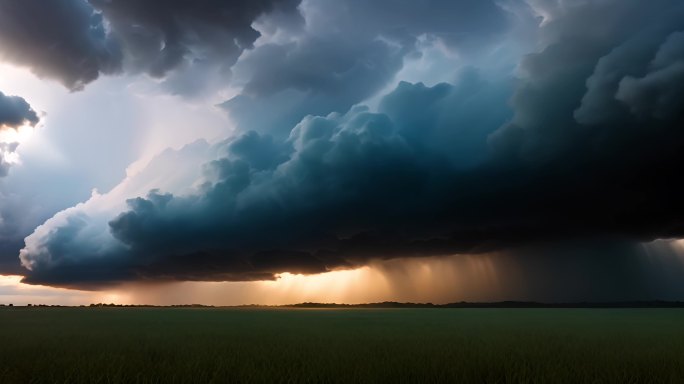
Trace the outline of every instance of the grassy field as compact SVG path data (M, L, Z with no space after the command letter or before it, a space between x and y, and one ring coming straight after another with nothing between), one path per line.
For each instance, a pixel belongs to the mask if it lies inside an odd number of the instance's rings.
M325 310L295 309L83 308L0 308L0 383L111 383L336 382L400 382L573 383L604 382L627 383L684 383L684 309L359 309Z

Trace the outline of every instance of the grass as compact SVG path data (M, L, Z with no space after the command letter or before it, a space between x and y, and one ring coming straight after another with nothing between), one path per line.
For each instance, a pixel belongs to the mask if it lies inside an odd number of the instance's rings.
M564 383L684 383L684 309L325 309L91 308L0 308L0 383L222 383L226 382L267 383L282 382L335 383L367 382Z

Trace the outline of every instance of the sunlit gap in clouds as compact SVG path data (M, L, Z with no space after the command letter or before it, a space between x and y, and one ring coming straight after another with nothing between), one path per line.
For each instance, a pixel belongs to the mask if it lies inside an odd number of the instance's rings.
M502 289L500 282L501 269L490 255L460 255L447 257L434 257L419 259L399 259L380 261L355 269L334 271L313 275L281 273L272 281L232 282L180 282L157 284L131 283L114 290L113 294L130 299L132 304L158 304L162 305L195 303L214 305L240 305L247 304L278 305L304 302L343 303L361 303L391 301L445 303L464 300L471 301L484 301L496 299L510 299L520 294L519 290ZM515 268L505 267L511 275L516 275Z
M496 299L511 299L506 294L517 295L519 291L502 288L499 284L501 269L489 255L461 255L446 257L434 257L419 259L398 259L373 262L369 265L354 269L334 271L312 275L281 273L273 281L221 282L127 283L108 290L88 292L22 284L20 276L0 276L0 302L78 305L96 303L171 305L175 304L238 305L256 304L263 305L278 305L304 302L343 303L361 303L391 301L445 303L464 300L471 301L484 301ZM510 275L515 275L514 268L505 267Z
M32 126L28 124L20 126L17 129L11 128L0 129L0 142L11 143L23 143L29 140L33 134L36 129Z
M15 128L17 129L11 128L0 127L0 143L11 145L12 150L4 151L3 155L4 161L10 164L20 164L20 157L17 151L18 146L29 141L33 135L36 128L28 124Z
M335 302L356 303L374 301L391 300L392 292L381 271L367 266L356 269L335 271L314 275L303 275L287 273L278 274L274 281L224 282L178 282L154 284L136 283L126 284L108 293L110 298L116 295L121 299L128 299L130 304L151 304L166 305L195 303L209 305L245 305L249 304L270 305L278 305L302 302Z
M376 268L366 266L357 269L336 271L315 275L303 275L284 273L277 276L277 280L261 282L261 290L277 292L285 299L291 298L301 302L336 302L355 303L384 300L391 296L391 287L385 275Z

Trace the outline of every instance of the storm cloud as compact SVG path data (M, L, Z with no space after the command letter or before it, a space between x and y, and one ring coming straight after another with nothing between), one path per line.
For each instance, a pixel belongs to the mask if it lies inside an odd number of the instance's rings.
M344 2L325 0L321 1L304 1L300 7L305 20L305 27L283 33L264 36L264 43L245 53L233 68L235 75L234 84L243 86L240 94L222 104L235 120L239 128L284 136L306 115L326 115L332 112L345 113L354 105L376 94L390 83L402 68L407 58L420 57L419 40L426 37L456 53L463 54L460 65L468 65L472 57L483 51L489 51L496 42L511 26L510 15L493 1L403 1Z
M180 0L163 2L118 0L110 1L92 0L24 1L2 0L0 4L0 58L9 62L28 67L39 76L58 80L71 90L79 90L103 74L114 74L122 71L146 73L157 78L165 78L171 70L187 71L196 77L203 71L217 69L227 80L229 69L244 49L249 49L260 34L250 25L263 14L276 10L282 14L297 13L298 0L223 1L217 0L188 1ZM179 93L186 91L193 82L176 78L173 85Z
M117 73L121 68L121 57L118 45L108 37L101 17L83 0L60 0L54 1L28 0L24 1L2 0L0 4L0 59L23 66L27 66L39 76L58 80L71 90L80 90L88 83L98 78L100 74Z
M256 104L269 103L274 106L286 99L299 99L295 111L285 115L285 133L306 114L324 114L334 111L344 112L351 106L382 88L401 67L405 55L417 53L414 48L418 37L432 35L454 50L472 52L485 47L508 29L509 20L505 11L493 1L376 1L368 3L323 1L279 0L240 1L204 0L197 1L179 0L160 2L151 0L63 0L44 2L37 0L18 1L4 0L0 2L0 59L28 68L39 76L58 80L71 90L79 90L102 75L122 73L144 73L158 80L167 91L186 96L200 96L210 88L234 84L245 89L240 96L225 106L238 114L251 99L257 96ZM233 79L232 67L241 61L238 79ZM255 47L255 41L265 34L263 43ZM239 60L245 51L253 51L243 60Z
M16 232L17 228L13 225L15 218L11 209L6 209L14 204L14 196L8 196L0 189L0 271L4 272L8 271L18 273L22 270L16 261L16 253L23 245L21 240L17 239ZM23 126L36 126L41 119L26 100L18 96L9 96L0 91L0 133L6 130L17 130ZM0 182L8 175L17 157L16 153L19 143L11 140L4 142L0 140ZM7 255L13 256L11 260Z
M553 247L575 242L629 244L684 236L684 206L677 187L684 168L683 94L684 6L678 1L660 1L657 6L641 1L529 1L529 10L538 16L538 49L522 58L516 78L509 74L494 76L466 65L454 81L430 86L402 81L373 108L359 105L395 77L419 34L434 34L453 52L471 52L497 36L496 23L472 24L475 39L443 22L410 24L408 14L419 12L406 2L391 8L372 28L361 19L355 25L311 16L316 6L306 2L300 6L308 24L283 42L277 37L248 51L234 68L245 79L244 92L224 105L238 120L240 135L205 148L202 174L190 179L193 188L180 192L163 185L113 205L95 209L100 198L56 215L28 237L21 255L27 282L71 286L92 286L129 280L268 280L283 272L310 274L363 265L374 259L507 252L516 257L530 247L544 243L544 254L553 257ZM338 37L306 35L310 19L339 27L363 43L354 45ZM487 2L458 2L483 20L494 20L481 15ZM195 151L187 148L175 153L179 159ZM289 100L281 110L270 108ZM328 50L333 40L340 51ZM397 32L391 25L407 26Z
M472 85L482 80L473 71L463 75L461 87L443 84L430 88L423 85L403 83L381 103L380 112L375 114L364 107L356 107L346 114L332 114L326 117L308 117L295 127L286 141L252 132L215 145L211 152L217 157L204 165L204 174L194 192L176 195L153 190L148 196L128 200L129 211L97 223L78 210L61 215L57 229L46 223L44 229L27 238L27 246L22 252L22 262L32 270L27 281L60 283L59 269L68 274L70 283L77 284L80 276L95 280L146 278L158 279L225 280L266 279L281 271L312 273L362 264L367 258L442 254L454 246L464 251L479 245L470 240L459 245L450 235L446 221L452 213L442 207L446 196L454 191L454 175L485 160L479 150L485 150L487 133L496 130L509 115L506 111L485 121L477 119L495 95L504 103L507 92L492 84ZM425 99L424 106L429 114L416 110L414 116L409 116L401 103L410 103L412 99ZM455 138L461 133L456 153L441 140ZM446 238L433 238L436 233Z
M160 2L153 0L116 0L112 1L90 0L94 8L101 12L111 28L111 36L120 43L124 56L125 67L131 71L141 71L157 78L169 77L169 72L177 70L166 83L177 93L191 93L201 91L202 87L198 84L207 72L215 72L219 79L226 81L230 78L230 69L244 50L252 48L260 33L251 26L259 17L274 12L297 20L299 0L269 0L247 1L202 0L198 1L177 0Z

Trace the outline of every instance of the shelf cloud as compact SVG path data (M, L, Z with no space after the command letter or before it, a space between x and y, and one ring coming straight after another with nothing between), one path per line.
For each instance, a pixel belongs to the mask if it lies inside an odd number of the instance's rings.
M546 258L567 260L573 253L611 253L605 258L619 269L619 252L636 254L640 243L684 237L684 206L677 187L684 168L684 5L679 1L602 0L598 1L260 1L154 1L102 0L54 2L47 28L32 32L21 20L46 11L33 2L0 2L0 57L78 90L102 75L143 73L172 93L187 96L213 92L217 82L231 91L212 93L229 119L221 139L203 140L163 152L108 193L95 193L89 200L55 214L28 236L20 255L27 283L89 288L134 281L244 281L276 279L280 273L313 274L368 265L380 260L497 253L522 260L534 252L534 265L550 265ZM14 108L0 97L0 117L18 108L2 125L37 123L36 113L16 99ZM441 68L439 80L415 80L431 68ZM629 263L629 276L636 275L635 256Z

